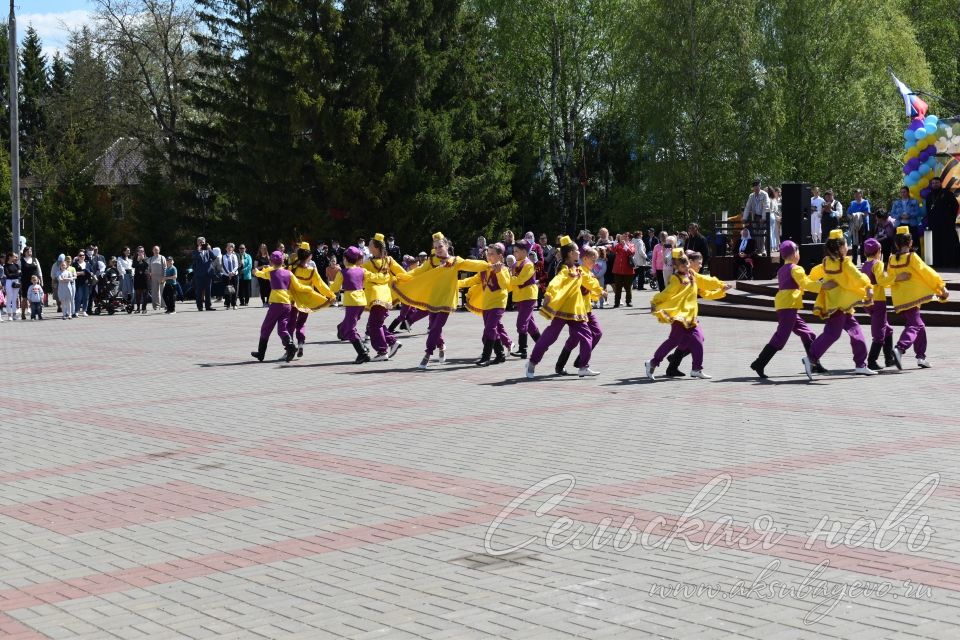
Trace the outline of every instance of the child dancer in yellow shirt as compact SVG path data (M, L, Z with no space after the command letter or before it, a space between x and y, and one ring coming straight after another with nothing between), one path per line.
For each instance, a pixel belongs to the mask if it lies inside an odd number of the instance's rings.
M434 350L439 348L440 364L445 363L446 345L443 340L442 330L449 317L456 307L458 271L478 272L487 271L491 267L486 261L465 259L451 255L452 243L439 231L433 235L434 253L419 267L410 273L413 277L409 280L393 282L393 290L401 302L429 313L429 327L424 357L418 366L419 369L426 369Z
M365 285L366 306L368 313L368 321L366 327L366 334L370 339L370 343L377 354L372 361L387 361L394 356L401 346L394 335L384 325L389 312L393 305L393 296L391 283L396 280L405 280L411 278L404 268L388 255L383 234L375 233L370 243L371 257L362 264L366 270L374 274L381 274L387 277L387 282L376 282L369 280Z
M466 303L467 309L483 318L484 328L482 336L483 347L481 357L474 363L479 366L486 366L505 362L504 341L506 334L502 321L506 306L510 283L509 269L503 264L504 245L496 243L486 247L486 260L491 266L490 270L478 273L466 279L458 281L458 289L468 288ZM491 353L495 353L495 359L491 361Z
M945 282L937 272L923 262L917 254L911 252L912 240L909 227L902 226L897 228L897 234L895 240L896 254L890 256L888 270L894 281L891 287L892 302L895 310L904 320L904 329L893 351L896 366L902 370L902 356L913 345L918 365L922 369L931 367L926 358L927 340L924 323L920 311L923 304L933 300L946 301L949 295Z
M775 298L775 306L778 324L773 336L750 366L760 379L766 379L765 368L776 353L783 349L792 334L798 335L807 354L816 337L815 333L799 315L799 311L803 309L803 291L819 293L821 289L821 283L808 277L803 268L799 264L800 256L798 246L788 239L780 244L780 255L784 262L777 274L779 290Z
M885 366L890 367L896 365L895 356L893 350L893 330L888 321L886 296L885 289L893 284L894 276L884 270L884 265L882 257L882 247L879 241L873 238L869 238L864 243L864 253L865 261L861 267L861 271L869 278L873 288L873 303L868 308L871 319L871 333L872 341L868 356L867 366L872 370L879 371L883 369L878 362L878 358L882 350L885 357Z
M689 264L689 270L693 273L697 284L698 296L707 299L719 299L725 297L727 289L722 281L716 278L700 274L703 264L703 256L699 252L691 251L685 251ZM667 357L668 367L665 373L665 377L685 377L685 374L678 368L681 362L691 352L678 347L671 355ZM701 342L705 341L699 320L694 332Z
M665 289L656 294L651 301L651 310L660 322L671 325L671 333L656 351L652 359L645 363L645 374L651 380L656 380L655 371L664 358L676 348L691 352L693 359L693 369L690 377L709 380L711 376L703 372L703 334L698 328L698 305L697 300L699 292L697 275L690 270L689 261L683 249L677 248L672 251L671 259L673 270ZM729 289L730 285L724 284L718 288L723 292ZM715 295L720 298L720 292Z
M868 306L872 303L872 286L868 277L858 270L847 256L848 247L841 229L833 229L824 247L825 257L822 264L823 284L813 310L814 315L827 321L823 331L812 343L808 355L802 359L807 377L812 381L814 369L823 355L839 338L844 330L849 334L855 366L854 374L867 376L878 374L866 366L868 351L861 328L853 314L857 307Z
M311 266L312 254L308 243L302 242L297 251L297 259L290 265L290 270L293 275L305 288L293 290L289 321L289 329L291 334L295 335L297 342L297 358L302 357L305 340L305 323L310 313L326 307L337 299L326 283L324 283L315 267Z
M510 286L517 311L516 327L518 334L518 349L510 354L523 359L527 359L528 334L536 342L540 336L540 332L534 321L533 314L537 301L539 290L536 278L535 266L528 257L531 246L529 241L522 239L514 245L514 255L516 259L516 263L511 272Z
M570 335L575 337L580 346L581 367L578 372L581 377L597 375L589 367L592 350L591 334L587 323L590 303L585 300L582 289L585 285L585 271L577 265L580 256L577 245L567 236L563 236L559 241L562 266L548 286L540 312L545 317L551 321L536 343L525 368L525 376L532 379L535 374L535 367L542 359L547 350L558 338L564 326L568 328Z
M591 355L596 348L603 334L596 316L592 311L592 303L606 298L607 294L600 282L592 273L599 255L596 249L586 246L581 253L581 269L584 274L584 284L580 287L588 310L587 326L591 337ZM559 375L567 375L565 368L569 356L578 343L578 336L570 335L565 343L555 366L555 372ZM579 370L582 366L582 360L579 353L573 364ZM593 371L591 375L595 375L599 372Z
M389 274L373 273L359 265L364 256L358 247L351 246L345 252L343 257L346 267L342 269L338 266L333 267L337 272L331 287L333 295L343 291L344 320L337 326L339 339L349 341L357 353L355 364L370 362L371 358L357 331L358 322L366 306L365 288L368 283L385 284L389 282Z

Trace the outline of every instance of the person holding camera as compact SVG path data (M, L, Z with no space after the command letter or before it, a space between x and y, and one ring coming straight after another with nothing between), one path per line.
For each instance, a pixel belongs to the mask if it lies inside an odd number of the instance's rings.
M195 250L192 255L193 287L198 311L211 311L215 310L212 304L212 275L214 264L214 256L209 245L204 237L198 237Z

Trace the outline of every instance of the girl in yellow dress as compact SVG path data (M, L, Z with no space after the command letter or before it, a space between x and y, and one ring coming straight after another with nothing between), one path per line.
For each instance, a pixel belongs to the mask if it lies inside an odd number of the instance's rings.
M693 362L691 378L708 379L712 377L703 372L704 337L698 323L698 295L712 299L723 297L730 286L714 278L697 274L690 269L690 262L682 248L674 248L671 254L672 272L666 283L666 288L655 295L651 301L651 311L661 323L670 324L671 331L667 339L659 346L651 360L645 362L645 374L651 380L656 380L655 370L666 356L675 349L691 353Z
M525 368L525 376L532 379L535 374L535 367L542 359L547 350L558 338L565 325L571 335L575 337L580 346L581 367L578 372L581 377L597 375L589 367L592 350L591 334L587 324L590 305L582 290L587 284L586 273L578 264L580 254L577 246L568 236L564 236L558 241L562 265L557 274L549 283L540 312L543 316L551 321L536 343Z
M824 330L811 344L808 354L802 360L807 378L812 381L814 369L822 356L839 338L845 330L850 337L855 367L854 374L867 376L878 374L867 366L868 349L860 326L854 315L855 309L872 303L872 285L869 278L855 267L847 255L848 247L841 229L833 229L823 249L826 255L821 266L811 271L811 279L823 279L823 284L814 305L813 314L827 321Z
M288 324L290 333L295 335L297 342L297 358L302 357L305 340L305 324L309 314L313 312L328 306L337 298L321 278L316 268L312 262L312 254L308 243L302 242L297 251L296 258L290 266L290 270L293 275L305 288L293 290Z
M391 284L394 280L402 280L411 278L404 268L387 254L383 233L375 233L369 245L371 256L362 266L371 273L387 275L388 279L387 283L377 283L370 281L365 285L366 307L368 314L368 321L366 327L366 334L370 339L370 343L377 354L372 360L379 361L388 360L394 356L401 346L394 335L384 327L389 311L393 305L393 295Z
M920 311L922 305L933 300L946 301L949 295L944 281L937 272L923 262L917 254L911 252L912 237L908 226L897 227L895 241L896 253L890 256L887 269L894 281L890 288L894 309L904 320L904 329L893 351L897 368L902 370L902 356L913 345L918 365L922 369L931 367L926 358L927 341L925 327Z
M434 350L439 348L439 357L441 365L445 362L446 346L443 340L442 330L449 317L456 307L458 272L463 271L478 273L489 270L490 266L486 261L465 259L451 255L452 244L442 233L438 232L433 235L433 254L421 265L409 274L413 277L405 281L398 280L393 283L393 291L401 302L409 306L426 311L429 315L429 327L424 357L418 366L419 369L426 369Z
M486 260L491 266L490 270L478 273L466 279L458 281L458 288L468 288L466 305L469 311L482 316L484 324L482 339L483 348L481 357L474 363L479 366L486 366L505 362L504 342L506 334L502 321L506 306L510 285L509 269L503 263L504 245L496 243L486 247ZM490 360L492 352L496 354L494 360Z

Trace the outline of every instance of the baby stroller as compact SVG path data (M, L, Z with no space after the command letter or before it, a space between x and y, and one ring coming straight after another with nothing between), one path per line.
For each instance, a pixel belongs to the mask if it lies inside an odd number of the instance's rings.
M118 311L126 311L127 314L131 314L134 309L134 304L124 299L121 289L120 279L119 274L107 271L98 281L97 286L97 300L93 312L96 315L101 315L104 311L109 315L113 315Z

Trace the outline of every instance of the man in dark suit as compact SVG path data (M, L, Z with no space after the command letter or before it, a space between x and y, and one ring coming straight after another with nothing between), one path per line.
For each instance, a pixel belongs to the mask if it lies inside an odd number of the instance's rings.
M387 237L386 247L388 255L393 258L397 262L402 264L402 253L400 248L395 244L395 240L392 235Z

